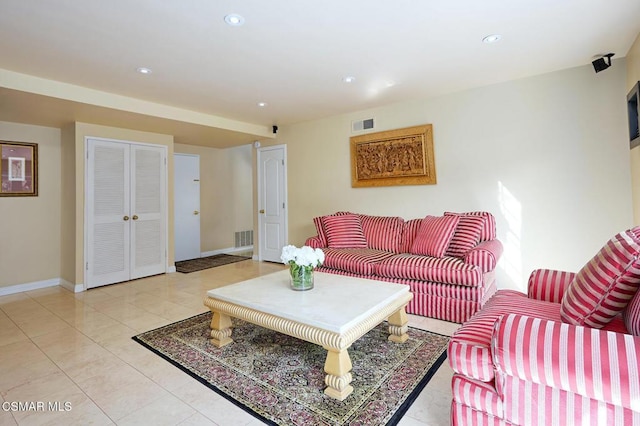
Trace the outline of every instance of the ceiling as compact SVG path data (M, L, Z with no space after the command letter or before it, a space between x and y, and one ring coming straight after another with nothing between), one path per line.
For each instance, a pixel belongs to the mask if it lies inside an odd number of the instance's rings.
M486 85L588 64L598 55L615 52L615 59L625 55L640 31L640 2L636 0L456 0L326 0L320 1L266 0L1 0L0 5L0 71L0 120L59 126L65 122L79 121L174 134L177 142L224 147L272 136L271 126L290 124L412 99L426 98ZM232 12L244 17L244 25L235 27L225 24L224 17ZM483 36L501 34L501 41L491 44L482 43ZM135 70L147 66L153 73L144 76ZM343 81L345 76L356 77L350 84Z

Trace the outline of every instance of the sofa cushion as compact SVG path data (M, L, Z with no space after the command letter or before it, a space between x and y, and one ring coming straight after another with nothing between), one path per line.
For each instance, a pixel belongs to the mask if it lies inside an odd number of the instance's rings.
M480 236L484 226L486 219L479 216L461 215L452 238L448 247L444 255L462 258L467 254L467 252L477 246L480 240Z
M494 379L495 375L491 351L491 342L494 325L501 316L511 313L518 313L535 316L539 318L560 321L560 304L529 299L525 294L511 290L500 290L484 305L485 306L454 333L448 347L448 356L449 362L454 372L484 382L488 382Z
M367 243L368 248L400 253L401 249L404 220L399 217L392 217L374 216L360 215L363 232Z
M472 212L457 213L453 212L444 212L445 216L451 215L466 216L475 216L484 218L485 220L482 231L480 235L480 241L488 241L496 239L496 228L495 217L491 213L482 211L474 211Z
M366 276L375 274L375 265L379 262L394 255L393 253L379 250L365 248L361 249L348 248L344 249L335 249L330 248L322 250L325 254L325 259L323 267Z
M560 310L561 304L526 298L525 294L512 290L499 290L494 295L483 307L454 333L448 347L448 354L449 362L454 372L486 383L494 379L495 371L492 358L491 345L494 326L498 319L505 315L512 314L518 314L556 322L561 322ZM606 330L625 334L626 329L622 319L619 315L605 327Z
M423 220L411 248L411 253L421 255L436 257L443 257L455 231L456 226L459 221L459 216L442 216L438 217L432 216L426 216Z
M459 285L476 286L481 285L482 281L482 271L478 268L472 265L466 264L460 259L449 257L444 257L438 258L426 256L403 253L392 256L380 262L376 267L376 275L389 278L408 279L446 283Z
M359 215L354 214L344 214L346 215L328 216L321 217L322 223L329 248L367 248L367 243L363 231Z
M326 237L322 223L322 217L316 217L312 219L315 226L318 240L321 245L319 246L322 247L327 247L327 242Z
M412 219L404 222L402 238L401 253L410 253L413 243L422 223L422 219Z
M601 328L617 315L624 310L628 303L632 299L640 285L640 262L638 258L640 253L640 227L616 234L577 274L567 289L562 301L561 308L562 321L575 325L584 325L595 328Z
M328 247L328 243L325 231L323 226L322 219L325 216L321 216L313 218L313 222L315 226L317 235L321 244L321 247ZM339 216L343 215L354 214L349 212L337 212L328 216Z

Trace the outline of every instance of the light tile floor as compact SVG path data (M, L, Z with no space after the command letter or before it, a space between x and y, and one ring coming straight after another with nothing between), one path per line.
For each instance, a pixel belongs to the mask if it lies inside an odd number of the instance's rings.
M284 266L249 260L190 274L166 274L99 288L75 294L60 287L55 287L0 297L0 421L0 425L112 425L261 425L259 421L131 339L136 334L207 311L202 302L207 290L280 270ZM449 425L451 368L445 362L400 422L404 426ZM449 336L459 325L410 315L410 325ZM11 403L34 403L30 410L12 410Z

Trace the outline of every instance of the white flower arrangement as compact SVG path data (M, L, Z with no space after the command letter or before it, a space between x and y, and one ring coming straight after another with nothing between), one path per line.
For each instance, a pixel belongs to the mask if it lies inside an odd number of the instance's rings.
M286 264L315 268L323 264L325 256L321 249L314 249L308 246L305 246L298 248L292 245L288 245L282 248L281 260Z

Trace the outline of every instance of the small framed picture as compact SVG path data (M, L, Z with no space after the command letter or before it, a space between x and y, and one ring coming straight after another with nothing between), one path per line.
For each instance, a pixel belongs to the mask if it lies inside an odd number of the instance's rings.
M0 152L1 156L0 167L0 197L15 196L38 196L38 184L37 180L38 164L37 144L5 141L0 141Z

